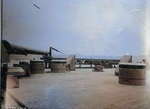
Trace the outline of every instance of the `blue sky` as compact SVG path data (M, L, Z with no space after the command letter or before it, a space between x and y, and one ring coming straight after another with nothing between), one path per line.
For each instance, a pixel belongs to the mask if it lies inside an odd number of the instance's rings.
M30 48L48 51L50 46L51 46L67 54L80 54L88 56L95 55L117 56L121 56L126 54L135 55L139 55L148 54L150 50L149 49L149 15L149 0L101 0L65 0L4 0L4 35L3 39L5 39L12 43ZM35 4L40 7L40 9L36 8L33 4Z

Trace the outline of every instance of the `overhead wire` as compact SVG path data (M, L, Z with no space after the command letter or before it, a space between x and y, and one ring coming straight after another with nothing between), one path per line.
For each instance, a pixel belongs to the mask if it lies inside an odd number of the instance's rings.
M67 25L58 19L47 12L39 7L39 6L35 4L29 0L28 1L38 9L39 9L51 17L58 21L62 24L69 28L73 31L75 32L84 38L88 40L94 44L100 47L105 50L109 50L108 51L110 50L103 47L94 41L89 38L88 38L82 34L71 27Z
M110 50L103 47L94 41L89 38L88 38L79 32L74 29L68 25L67 25L55 17L50 14L44 10L42 9L38 6L29 0L28 1L32 4L38 9L39 9L54 19L58 21L62 24L69 28L73 31L77 33L77 35L78 33L80 37L81 36L86 39L93 43L94 44L101 47L102 49L107 50L109 51ZM140 19L134 14L133 15L133 11L132 13L131 11L124 3L119 0L119 1L131 14L139 21L145 26L147 27L144 22Z
M62 24L69 28L73 31L75 32L84 38L88 40L94 44L101 47L101 48L105 50L110 50L103 47L94 41L89 38L88 38L79 32L74 29L68 25L67 25L58 19L47 12L39 7L39 6L35 4L29 0L28 1L38 9L39 9L54 19L58 21ZM133 15L133 11L132 13L131 11L124 3L119 0L119 1L131 14L145 26L148 28L145 23L134 14Z
M30 1L32 0L28 0L30 3L38 9L44 12L53 18L61 23L69 28L77 33L81 36L85 38L91 42L99 46L101 46L99 44L89 38L87 38L87 37L83 35L79 32L75 30L71 27L67 25L58 19L47 12L43 10L37 5L32 2ZM131 12L131 14L137 18L141 23L147 27L144 22L140 19L134 14L133 13L124 3L119 0L120 3L125 7L126 7L127 10ZM103 47L100 48L103 48L105 50L107 49Z
M28 1L32 4L36 7L36 8L41 10L41 8L29 0ZM60 54L68 55L52 47L51 48L57 52L62 53ZM48 14L46 11L42 10L43 11Z
M138 20L146 27L149 29L144 22L140 19L134 14L133 13L124 3L119 0L119 1L131 14Z
M133 14L133 12L125 4L119 0L120 3L121 3L121 5L122 5L139 21L146 27L147 30L150 31L149 26L150 26L150 24L149 24L149 20L148 20L148 26L146 26L146 24L138 17L135 14ZM148 11L149 11L149 3L150 1L148 1ZM149 19L149 16L148 16L148 19ZM149 15L149 14L148 15Z

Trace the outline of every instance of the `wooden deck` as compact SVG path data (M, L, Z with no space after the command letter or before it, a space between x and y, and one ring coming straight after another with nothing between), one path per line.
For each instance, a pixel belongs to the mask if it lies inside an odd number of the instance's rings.
M25 77L21 79L20 80L20 87L15 89L8 89L7 91L13 95L23 103L30 109L149 109L150 107L150 74L148 70L147 73L146 86L139 86L123 85L118 83L118 77L114 75L114 70L116 69L104 69L104 72L95 72L91 70L93 69L75 69L77 70L65 73L54 73L36 74L32 74L31 77ZM10 99L6 98L6 106L9 107L15 106L15 103L10 105Z

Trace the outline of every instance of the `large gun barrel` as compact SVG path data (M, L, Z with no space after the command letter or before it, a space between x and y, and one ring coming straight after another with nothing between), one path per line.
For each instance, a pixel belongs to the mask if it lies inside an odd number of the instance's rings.
M11 44L7 41L6 40L2 40L2 44L3 44L8 54L21 54L25 55L30 54L45 55L49 54L47 53L49 52L44 51L31 49L23 47L17 45Z

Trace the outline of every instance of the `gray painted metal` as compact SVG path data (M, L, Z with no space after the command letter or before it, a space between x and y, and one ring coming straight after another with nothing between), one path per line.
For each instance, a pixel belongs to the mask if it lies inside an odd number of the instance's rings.
M66 62L67 66L70 65L70 70L75 70L75 55L69 55L67 58Z
M49 53L45 51L36 50L28 48L23 47L16 45L12 44L5 40L3 40L2 43L4 46L8 54L22 54L26 55L28 54L32 54L45 55Z
M25 70L24 70L20 67L8 67L7 74L8 75L20 76L24 76L26 74Z
M128 66L126 65L135 66L133 65L140 66L145 66L145 64L143 63L130 63L122 62L118 64L121 65Z
M104 72L103 71L104 66L99 65L95 65L93 72L94 71Z
M56 63L51 63L51 72L56 73L63 73L67 72L66 69L66 63L59 63L61 62L58 63L54 62Z
M146 85L146 65L141 63L123 63L119 64L119 82L120 84L131 85Z
M2 49L1 52L2 53L1 56L2 59L1 60L2 63L6 63L10 62L10 59L5 47L4 48L4 44L2 42L1 49Z
M121 59L119 63L124 62L128 62L128 63L132 62L132 55L124 55ZM119 73L119 64L115 70L115 75L118 75Z
M30 61L30 66L31 74L43 74L44 72L44 62L42 61Z

